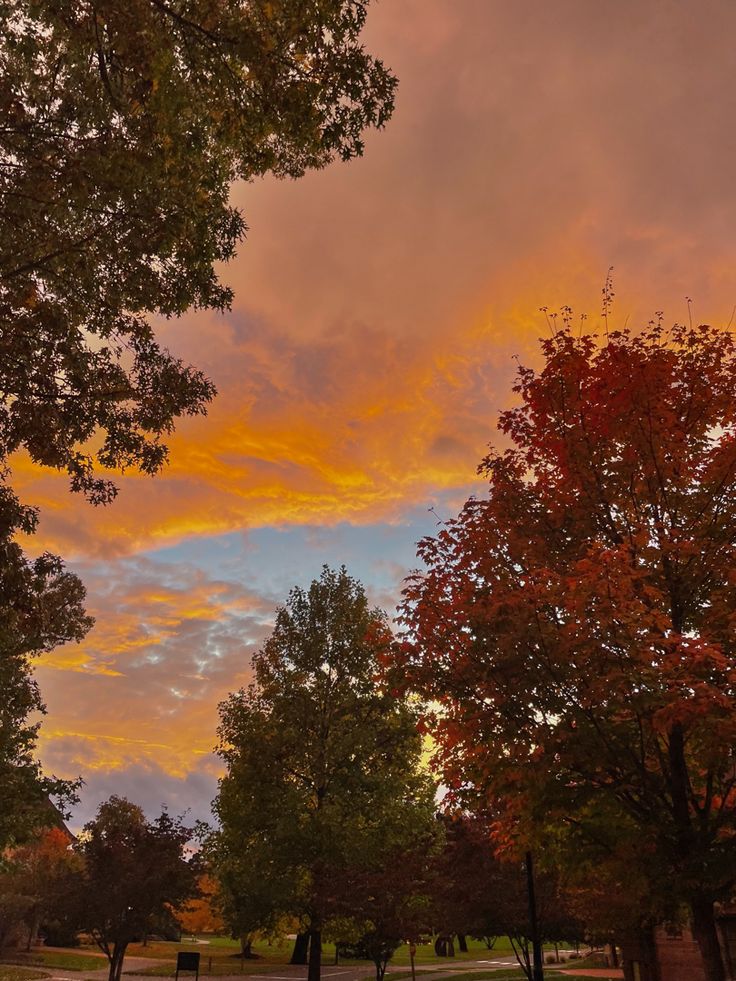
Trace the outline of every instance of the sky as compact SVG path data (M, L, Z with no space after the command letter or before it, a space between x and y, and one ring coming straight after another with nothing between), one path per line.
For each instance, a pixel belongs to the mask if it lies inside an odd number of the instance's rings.
M125 476L113 506L96 509L70 493L63 477L14 460L14 481L24 501L42 508L36 547L53 548L83 577L97 624L82 644L65 646L38 660L37 674L48 708L39 746L44 766L62 777L82 775L86 783L71 825L80 827L111 792L127 796L155 816L161 807L207 819L220 770L215 754L218 702L249 681L249 657L271 630L275 610L295 584L308 585L324 564L348 566L376 603L393 613L405 574L417 564L415 543L483 487L475 471L490 441L497 444L496 415L511 404L516 366L539 363L538 338L549 332L540 309L570 304L597 331L605 273L612 265L616 295L612 324L637 327L662 310L668 322L685 320L690 296L697 321L727 323L736 304L736 239L733 231L736 169L736 6L729 0L517 0L381 0L371 5L364 43L399 76L396 112L384 131L367 134L365 157L288 182L266 179L232 189L250 227L237 259L221 270L237 297L228 315L198 312L159 325L159 335L175 353L207 371L220 392L207 417L183 422L170 442L171 462L159 477Z

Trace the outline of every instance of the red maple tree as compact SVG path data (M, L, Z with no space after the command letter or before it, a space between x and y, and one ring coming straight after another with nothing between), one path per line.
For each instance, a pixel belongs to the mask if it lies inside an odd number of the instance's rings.
M426 714L445 781L454 794L492 795L501 805L505 833L528 840L544 827L614 851L619 838L640 841L652 910L670 915L677 904L687 909L709 981L723 981L724 971L714 921L714 903L729 896L736 880L736 435L736 346L730 332L705 326L664 328L660 318L638 334L624 330L599 341L592 335L577 336L569 320L543 344L543 370L520 369L516 388L521 403L499 418L511 448L490 454L480 467L491 481L487 498L467 501L459 516L418 547L427 570L408 579L403 615L407 633L396 657L398 672L436 708Z

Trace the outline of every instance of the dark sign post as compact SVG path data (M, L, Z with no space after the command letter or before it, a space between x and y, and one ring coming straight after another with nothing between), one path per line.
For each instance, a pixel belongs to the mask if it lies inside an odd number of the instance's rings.
M176 979L178 980L179 971L192 971L196 972L196 981L198 981L200 960L200 952L178 952L176 966Z

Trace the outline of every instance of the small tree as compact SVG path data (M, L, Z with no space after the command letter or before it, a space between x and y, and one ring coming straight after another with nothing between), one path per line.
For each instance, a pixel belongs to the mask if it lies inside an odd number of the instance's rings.
M485 941L487 948L492 948L498 935L504 932L502 920L505 897L498 885L499 862L495 856L488 821L466 814L451 813L440 816L446 833L444 847L435 862L431 883L432 887L433 922L444 936L468 935Z
M191 837L191 830L164 811L154 822L147 822L141 808L122 798L114 796L101 805L95 818L85 826L77 851L83 860L83 869L77 878L73 898L81 928L90 934L109 960L109 981L119 981L128 943L147 934L155 917L180 904L196 891L196 864L185 858L185 845Z
M222 825L215 846L224 887L231 892L233 909L246 912L251 929L287 912L299 918L311 930L309 981L319 980L321 957L321 932L333 914L344 915L344 885L358 870L377 870L400 851L409 848L433 826L433 784L420 770L421 743L414 710L405 701L376 684L380 658L393 641L383 612L369 608L364 589L342 569L337 573L326 568L308 590L293 589L286 606L278 610L274 632L254 659L255 680L249 689L232 695L221 707L220 754L228 767L214 806Z
M25 897L24 925L27 931L26 945L28 950L41 925L56 924L60 927L67 917L67 895L71 878L80 868L80 859L71 848L71 837L65 829L55 827L39 831L36 838L11 852L8 861L17 894ZM73 927L65 933L74 933Z
M352 913L355 939L341 946L348 956L370 960L374 963L377 981L383 981L388 965L398 948L405 942L414 942L429 933L432 909L430 896L432 873L431 869L440 844L439 825L427 829L426 838L422 846L387 857L382 868L359 873L346 882L345 909Z
M184 932L188 934L221 934L225 928L222 912L222 900L216 879L208 872L203 872L199 877L197 883L197 894L190 899L185 905L176 910L176 918Z

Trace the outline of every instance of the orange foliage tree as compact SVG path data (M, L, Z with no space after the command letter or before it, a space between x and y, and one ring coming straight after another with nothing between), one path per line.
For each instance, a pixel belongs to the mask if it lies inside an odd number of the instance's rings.
M198 895L176 911L176 918L183 932L191 935L206 934L222 934L226 929L221 911L217 881L210 875L204 872L197 880Z
M637 841L652 909L665 916L676 903L687 909L709 981L723 981L724 973L714 922L714 903L730 894L736 881L736 460L736 346L730 333L705 326L664 328L660 318L640 333L615 332L601 342L573 330L569 314L543 345L543 370L520 369L516 389L520 404L499 418L511 448L490 454L480 467L490 480L488 497L467 502L459 516L418 546L427 570L409 579L403 613L407 633L395 660L398 675L436 707L425 716L437 745L437 759L451 792L494 797L506 833L528 841L543 826L563 844L580 843L604 856Z

